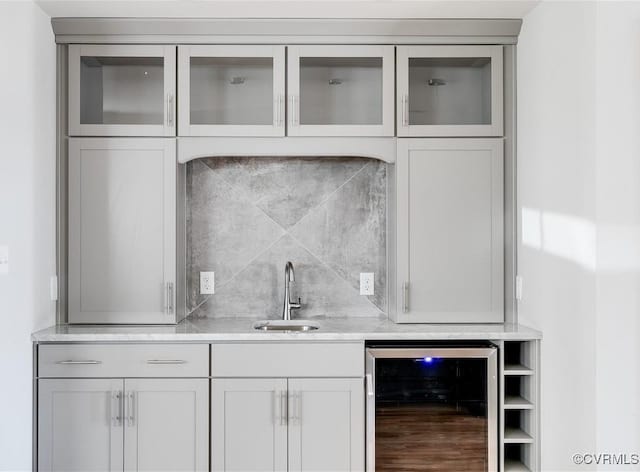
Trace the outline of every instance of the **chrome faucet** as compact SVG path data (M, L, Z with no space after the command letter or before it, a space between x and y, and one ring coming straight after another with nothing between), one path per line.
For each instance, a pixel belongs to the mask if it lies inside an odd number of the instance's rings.
M282 318L284 320L291 320L291 309L299 309L301 306L301 300L302 299L298 298L298 302L291 302L290 297L290 283L295 281L295 277L294 272L293 265L290 261L285 264L285 285L284 304Z

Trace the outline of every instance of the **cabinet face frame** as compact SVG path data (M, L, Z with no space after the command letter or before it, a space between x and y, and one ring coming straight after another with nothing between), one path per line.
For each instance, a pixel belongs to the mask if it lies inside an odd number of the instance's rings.
M68 63L68 127L69 136L176 136L176 102L175 98L176 76L176 47L159 45L80 45L70 44L69 48ZM81 99L80 95L81 85L81 60L82 56L99 57L163 57L163 124L81 124Z
M396 167L396 258L397 278L393 289L397 301L395 309L391 311L391 316L394 321L400 323L500 323L504 322L504 219L503 174L504 142L502 138L482 138L472 139L399 139ZM411 231L410 211L413 204L410 193L411 159L410 155L412 151L470 151L483 150L491 152L491 294L491 311L437 312L415 312L411 310L411 293L422 288L412 286L410 266L412 256L410 252L411 242ZM460 286L460 294L464 292L464 287Z
M178 96L179 100L178 115L179 122L178 135L183 136L285 136L285 46L251 45L224 45L220 46L208 45L179 45L178 50L178 70L179 74L178 87ZM191 76L190 71L190 61L192 57L242 58L265 57L273 59L273 123L268 125L236 125L214 124L191 124L190 87Z
M69 243L68 323L117 324L176 324L176 308L176 165L175 140L160 138L71 138L69 142L69 198L68 202L69 214L68 229ZM141 312L89 311L82 311L81 301L82 263L81 257L82 237L82 185L81 176L82 154L84 150L113 151L143 151L153 150L162 152L162 167L163 181L157 184L162 186L163 203L163 265L164 309L160 311Z
M288 84L288 124L287 135L292 136L394 136L394 50L394 46L356 45L295 45L288 47L287 55L288 63L288 72L287 76ZM361 57L382 58L382 123L374 125L331 125L310 125L300 124L300 59L305 57L326 57L330 58L351 57Z
M467 137L498 136L503 136L504 105L503 64L503 46L471 45L434 45L430 46L398 46L396 53L397 91L396 111L397 121L397 137L442 137L463 136ZM414 58L473 58L476 57L489 57L491 61L491 124L463 125L452 124L442 125L410 125L409 112L410 101L409 90L409 59Z

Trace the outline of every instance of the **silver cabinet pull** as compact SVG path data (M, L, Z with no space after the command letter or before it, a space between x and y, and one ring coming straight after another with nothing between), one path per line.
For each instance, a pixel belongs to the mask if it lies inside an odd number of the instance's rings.
M272 408L271 415L272 419L272 423L275 425L277 421L278 411L278 402L277 395L275 391L271 391Z
M275 127L279 126L279 97L275 97L274 99L273 106L273 126Z
M102 361L94 360L65 360L61 361L57 361L56 364L65 365L95 365L102 364Z
M135 422L135 392L131 391L126 393L126 398L127 402L126 407L126 418L128 427L134 426Z
M286 425L288 421L287 394L284 390L279 393L280 403L280 425Z
M165 291L166 295L166 311L168 315L174 314L173 313L173 282L167 282Z
M280 93L274 100L274 126L279 127L283 126L284 122L284 96Z
M290 97L289 95L289 111L288 109L289 115L289 121L291 126L294 126L294 98L292 94Z
M409 123L408 100L408 96L409 95L405 94L402 97L402 125L406 127Z
M292 420L297 421L299 425L301 422L302 397L302 393L300 391L296 391L293 395L293 403L294 401L293 410L293 415Z
M149 359L148 361L147 359L147 364L154 365L175 365L186 364L187 362L186 360L174 359Z
M290 404L289 411L289 419L292 424L296 422L301 423L301 411L302 395L300 391L294 391L289 393L289 400Z
M169 92L167 96L167 122L168 126L172 127L174 123L174 97L173 93Z
M121 391L111 392L111 409L112 413L111 417L113 426L122 426L123 395Z
M296 392L294 391L289 391L288 394L289 406L288 404L289 422L292 424L294 424L296 417Z
M299 123L299 101L297 96L295 95L291 95L290 98L290 105L291 125L296 127Z
M285 105L285 99L283 94L279 94L279 126L284 126Z
M410 312L409 311L409 283L405 281L402 285L402 309L404 313Z

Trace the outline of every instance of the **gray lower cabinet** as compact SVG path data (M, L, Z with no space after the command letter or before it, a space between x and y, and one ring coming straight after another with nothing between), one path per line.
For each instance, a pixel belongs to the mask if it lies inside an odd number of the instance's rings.
M397 227L396 252L397 278L395 296L397 301L395 312L391 314L397 322L467 323L504 322L504 298L503 151L503 140L499 138L472 139L459 138L455 139L399 139L396 170L396 223Z
M38 471L206 471L208 467L208 379L41 379L38 383Z
M69 142L69 222L68 317L70 323L89 323L170 324L176 322L176 296L175 292L176 268L176 169L175 140L158 138L71 138Z
M287 428L286 409L287 379L213 379L211 387L211 458L213 471L287 471Z
M261 379L255 378L212 379L211 432L212 471L360 471L364 471L364 399L362 378L316 378L312 379L284 378Z
M38 381L38 471L122 471L124 463L123 446L124 430L122 422L121 399L123 388L123 379L47 379Z
M329 379L315 378L313 379L288 379L289 414L288 445L289 471L364 471L364 445L365 429L363 379Z
M208 379L125 379L125 400L128 406L124 420L125 424L124 443L124 461L125 471L206 471L208 467Z

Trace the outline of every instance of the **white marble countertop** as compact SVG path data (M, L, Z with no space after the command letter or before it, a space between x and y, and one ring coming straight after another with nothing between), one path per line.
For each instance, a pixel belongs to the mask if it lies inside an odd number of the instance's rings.
M32 333L32 340L39 343L52 342L182 342L281 341L299 341L303 340L324 341L412 340L521 340L542 339L542 333L522 325L514 324L397 324L387 319L357 318L313 318L314 322L319 323L320 330L307 332L267 332L253 330L253 324L256 320L245 318L222 318L218 319L188 319L176 325L168 326L116 326L94 325L58 325Z

